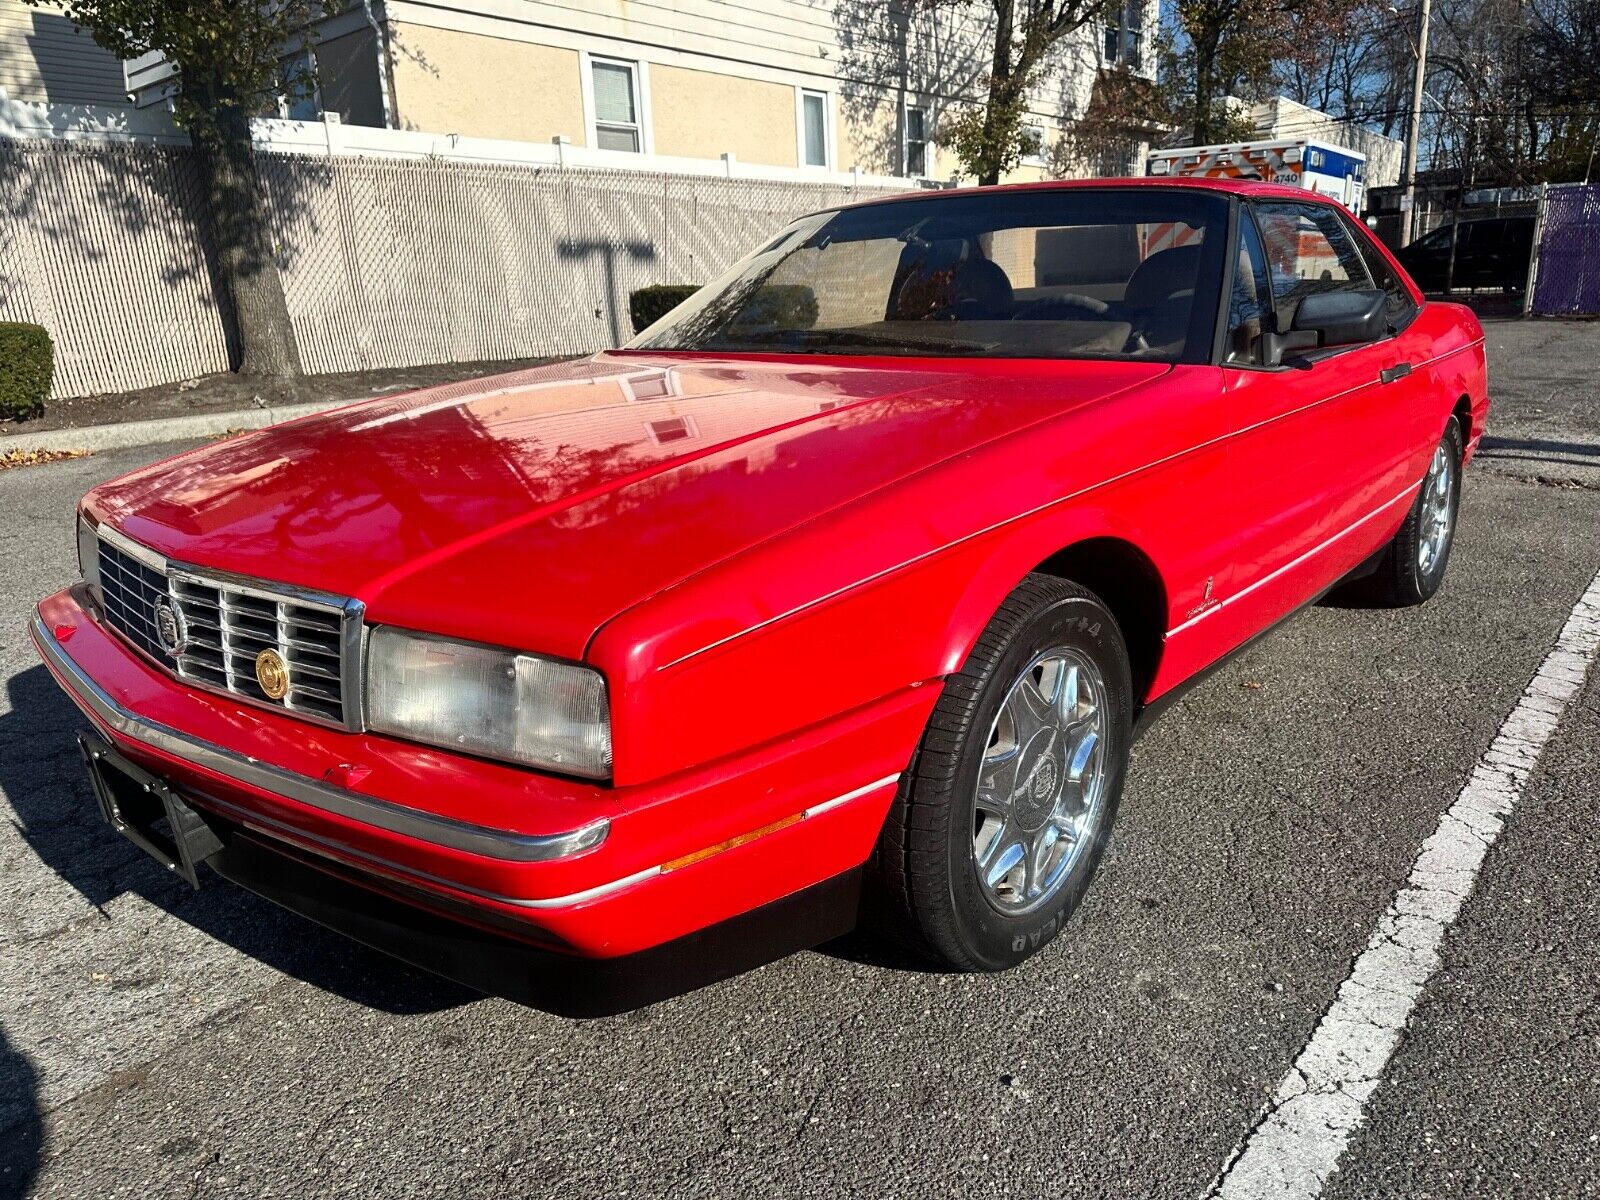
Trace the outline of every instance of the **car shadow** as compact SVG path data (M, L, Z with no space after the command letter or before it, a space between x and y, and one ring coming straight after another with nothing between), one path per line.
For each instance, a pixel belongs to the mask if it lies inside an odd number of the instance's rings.
M129 892L274 969L359 1005L399 1014L433 1013L494 995L559 1016L583 1019L619 1015L684 995L807 949L886 967L926 968L861 934L845 936L859 912L858 872L851 872L695 934L624 959L581 960L525 947L462 924L414 911L280 854L249 838L231 843L219 868L245 886L234 886L202 866L199 893L102 822L74 735L88 724L42 665L20 673L7 682L12 711L0 716L0 790L9 801L18 834L40 859L98 909ZM333 932L311 916L350 934Z
M43 1147L43 1123L38 1101L36 1073L28 1058L9 1043L4 1028L0 1025L0 1200L12 1200L26 1195L38 1169Z
M952 968L944 967L899 945L888 935L869 928L860 928L835 939L813 947L813 952L845 962L877 969L913 974L940 975L961 973Z
M1481 439L1478 454L1485 459L1543 462L1562 466L1600 468L1600 444L1536 439L1509 438L1486 435Z
M6 681L11 710L0 717L0 784L16 831L39 859L99 910L124 893L134 893L206 934L285 974L363 1006L399 1015L443 1011L481 998L480 993L406 965L299 918L250 893L214 880L197 893L102 822L83 765L74 734L88 724L42 665L23 671Z

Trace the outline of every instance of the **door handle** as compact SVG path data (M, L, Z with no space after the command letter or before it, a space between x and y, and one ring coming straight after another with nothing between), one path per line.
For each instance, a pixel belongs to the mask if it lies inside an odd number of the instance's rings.
M1391 367L1379 370L1379 379L1382 384L1389 384L1407 376L1412 373L1413 367L1409 362L1402 362Z

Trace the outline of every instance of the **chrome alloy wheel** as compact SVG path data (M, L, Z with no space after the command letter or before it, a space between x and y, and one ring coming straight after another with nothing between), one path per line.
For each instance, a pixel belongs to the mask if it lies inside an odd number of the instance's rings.
M974 798L972 861L988 901L1005 916L1024 914L1046 905L1070 876L1099 825L1106 783L1107 692L1101 671L1085 654L1068 647L1055 647L1036 656L1013 683L989 732Z
M1422 488L1422 503L1417 555L1418 569L1423 576L1430 576L1448 548L1454 519L1452 500L1455 465L1446 443L1441 443L1437 448Z

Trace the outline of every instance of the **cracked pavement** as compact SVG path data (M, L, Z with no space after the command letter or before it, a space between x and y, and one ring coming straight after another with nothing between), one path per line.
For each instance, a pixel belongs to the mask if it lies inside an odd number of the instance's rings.
M901 1195L1199 1197L1269 1104L1529 680L1600 562L1600 396L1590 380L1600 325L1503 323L1488 327L1496 413L1480 469L1469 471L1451 578L1432 604L1398 613L1318 605L1210 677L1138 744L1114 843L1082 908L1049 950L1006 976L923 973L860 939L825 947L626 1016L579 1023L476 995L370 953L216 880L195 894L100 824L71 739L78 718L35 660L21 629L28 606L75 574L70 506L91 483L172 451L149 449L0 473L0 612L0 928L0 1196L897 1196ZM1600 969L1593 949L1600 936L1600 681L1593 675L1554 733L1439 951L1441 957L1325 1196L1600 1196Z

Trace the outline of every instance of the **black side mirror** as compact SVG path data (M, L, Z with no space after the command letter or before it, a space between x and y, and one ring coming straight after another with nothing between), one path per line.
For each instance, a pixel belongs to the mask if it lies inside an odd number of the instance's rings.
M1383 290L1372 290L1319 292L1306 296L1299 304L1291 328L1295 332L1316 333L1320 347L1328 347L1361 344L1380 340L1387 332L1387 298Z
M1264 344L1265 364L1270 367L1280 366L1295 352L1368 343L1381 339L1388 331L1387 296L1380 290L1314 292L1300 301L1286 331L1266 334ZM1284 315L1282 309L1275 315L1279 329L1283 329Z

